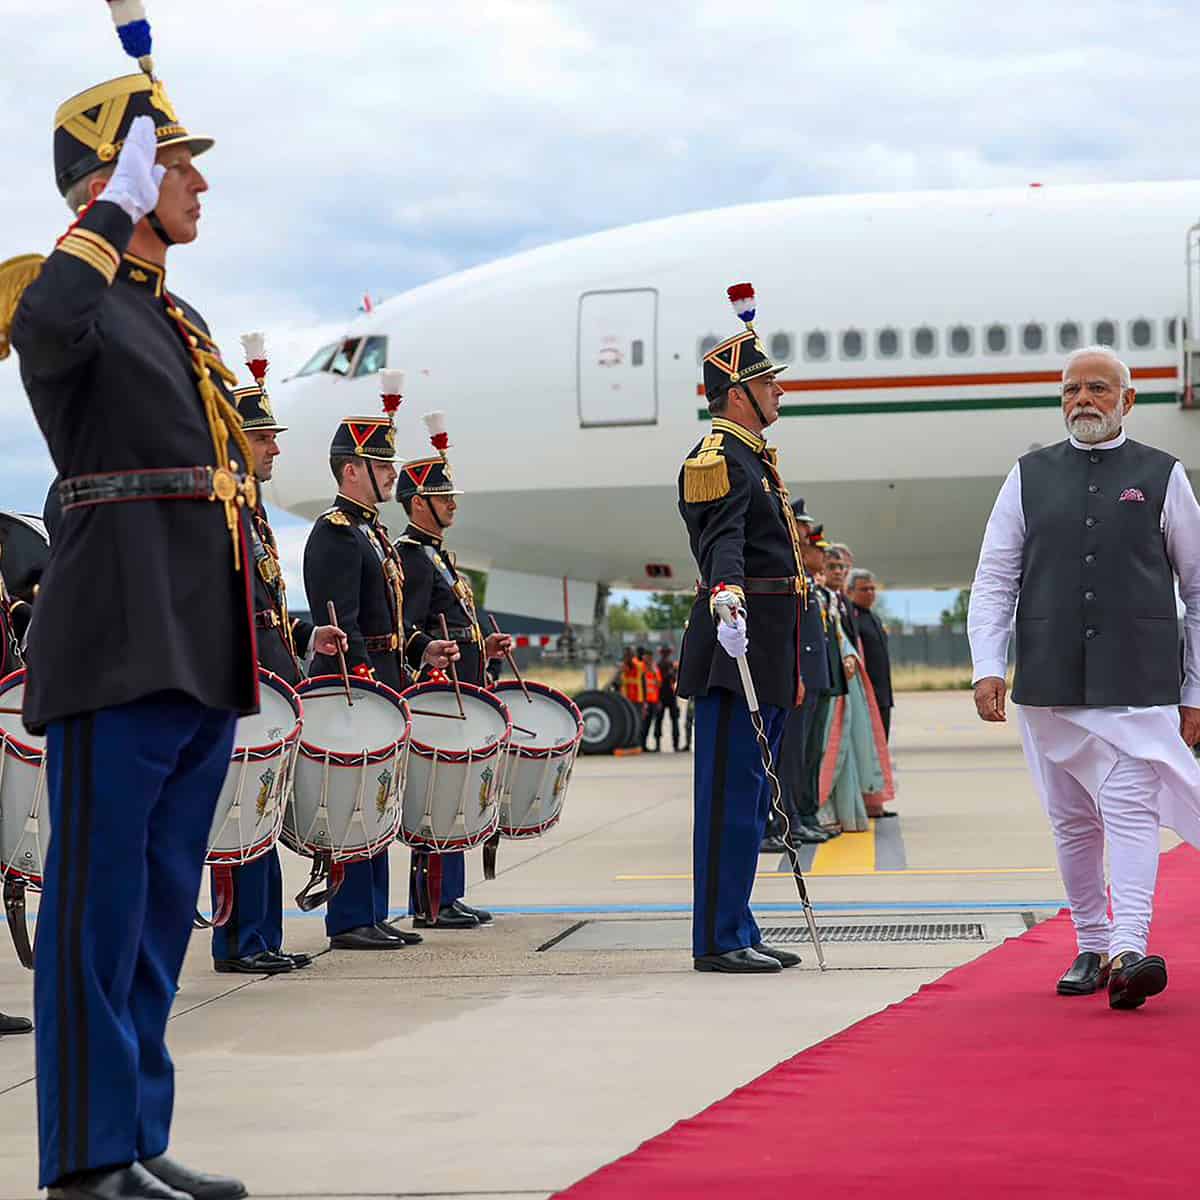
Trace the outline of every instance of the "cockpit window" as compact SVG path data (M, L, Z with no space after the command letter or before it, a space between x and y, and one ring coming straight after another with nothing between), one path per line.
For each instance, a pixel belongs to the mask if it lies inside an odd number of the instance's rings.
M355 378L364 377L378 372L387 366L387 337L372 336L366 338L363 349L354 372Z
M337 344L331 344L323 347L311 357L297 373L299 377L318 373L326 370L334 353L338 348Z
M351 371L361 340L357 338L350 338L343 341L338 347L329 365L326 369L331 373L345 377L350 375Z

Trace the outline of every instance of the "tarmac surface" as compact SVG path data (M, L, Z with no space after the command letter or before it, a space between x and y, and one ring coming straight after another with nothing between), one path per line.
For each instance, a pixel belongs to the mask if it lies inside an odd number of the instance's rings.
M498 879L483 883L477 853L468 862L470 902L498 913L495 926L465 933L430 933L423 946L385 954L325 952L309 970L271 979L214 974L205 933L194 935L168 1037L178 1071L173 1153L192 1166L239 1175L262 1197L546 1197L794 1055L1054 913L1064 903L1050 836L1023 763L1015 726L985 726L975 718L969 692L901 694L893 723L900 817L822 845L809 863L809 885L822 927L840 926L826 948L829 971L818 972L811 946L799 945L803 967L765 978L695 974L690 960L691 756L668 752L618 759L580 759L560 826L539 841L501 844ZM0 1200L36 1195L33 1038L0 1040ZM801 918L793 880L778 859L763 856L754 898L761 924L798 938ZM31 1012L31 977L0 947L0 1011ZM289 909L286 948L316 953L326 949L322 920ZM935 932L938 942L891 941L901 923L964 926ZM285 896L294 896L307 876L307 863L284 851ZM403 905L407 883L407 851L392 850L393 903Z

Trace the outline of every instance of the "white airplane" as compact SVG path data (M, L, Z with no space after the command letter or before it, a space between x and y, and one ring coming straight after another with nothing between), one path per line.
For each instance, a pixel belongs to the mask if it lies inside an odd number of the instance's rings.
M683 215L547 246L418 287L362 316L272 394L291 435L271 500L309 519L327 507L334 490L325 455L337 419L380 412L378 369L385 365L407 369L407 394L397 420L400 453L414 458L430 451L419 416L435 407L448 413L455 476L466 492L452 538L464 563L489 571L488 607L555 621L588 624L606 586L688 588L695 572L676 504L676 472L707 423L698 367L703 352L740 327L725 297L725 285L747 279L758 289L758 329L772 357L788 363L784 415L769 431L793 494L891 586L954 586L970 582L986 517L1002 479L1020 453L1063 437L1057 389L1065 352L1093 341L1114 345L1132 368L1139 398L1132 435L1171 451L1193 470L1200 462L1200 349L1200 181L1179 182L805 198ZM393 529L404 524L399 510L385 514Z

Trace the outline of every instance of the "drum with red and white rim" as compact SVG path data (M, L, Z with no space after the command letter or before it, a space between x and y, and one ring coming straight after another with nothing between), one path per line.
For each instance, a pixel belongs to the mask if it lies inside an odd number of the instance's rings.
M297 690L305 705L305 719L291 800L284 815L283 843L301 855L342 865L372 858L394 841L399 823L411 725L407 703L393 689L377 681L360 677L318 676L302 681ZM347 685L353 702L347 702Z
M470 685L461 686L462 714L453 685L432 681L406 690L403 694L409 705L413 723L409 770L404 795L399 838L409 846L438 853L469 849L488 840L496 830L499 813L500 779L512 731L508 707L492 693Z
M13 711L0 712L0 877L3 881L18 880L35 888L40 888L50 829L46 776L45 738L26 733L20 713L22 707L26 674L23 668L0 680L0 708Z
M579 709L566 695L544 684L528 681L505 680L497 684L493 692L508 705L514 725L504 771L499 817L499 831L503 837L516 840L539 837L559 822L575 760L583 737L583 720Z

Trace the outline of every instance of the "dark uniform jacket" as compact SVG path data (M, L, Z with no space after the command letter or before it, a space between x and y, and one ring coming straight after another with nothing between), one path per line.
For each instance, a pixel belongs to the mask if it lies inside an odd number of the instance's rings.
M252 548L255 569L254 582L255 623L258 629L258 653L260 665L276 674L294 687L304 676L300 660L307 651L315 627L312 623L291 617L288 612L285 587L274 534L265 513L259 508L252 514Z
M816 588L816 592L825 622L826 638L826 659L830 682L826 690L829 695L834 697L846 695L848 691L847 681L835 624L840 618L838 594L827 588Z
M800 627L801 649L801 675L807 691L828 692L831 688L831 678L826 627L829 620L820 591L810 580L806 604L802 613Z
M841 619L843 630L851 642L857 647L859 638L857 615L858 610L843 591L830 592Z
M714 418L713 431L694 448L679 475L679 509L688 530L692 552L700 572L700 586L681 648L678 691L682 697L705 696L711 688L725 688L740 696L742 690L736 662L718 645L708 590L723 586L745 590L749 643L748 658L760 703L789 708L797 703L799 679L798 622L806 588L800 558L799 539L787 492L775 464L775 452L760 438L730 420Z
M865 662L865 668L872 685L879 707L883 709L893 707L893 696L887 634L882 624L872 611L853 604L855 610L858 630Z
M406 627L424 634L426 642L442 638L440 617L445 617L450 638L458 643L461 655L456 667L460 682L482 687L486 685L484 642L469 578L458 572L453 555L445 549L443 539L410 524L396 543L396 551L400 556L405 576L404 615Z
M328 601L334 601L339 626L346 634L349 644L346 660L349 671L370 675L399 692L409 685L407 661L418 665L430 639L415 630L406 640L403 623L404 575L402 564L376 511L339 493L333 506L318 518L307 541L304 558L304 580L310 611L315 622L326 619ZM318 655L313 659L311 675L338 674L340 669L336 657Z
M41 731L49 721L133 701L156 692L177 690L212 708L248 713L258 708L249 570L236 570L224 506L204 500L137 500L74 509L65 515L39 588L37 620L30 627L24 719L30 730ZM174 303L201 333L205 322L190 306L167 295L163 269L124 254L134 227L117 205L99 201L78 222L102 263L110 252L121 260L112 286L99 268L61 248L47 258L39 277L25 292L11 331L24 385L58 473L63 478L93 473L214 465L214 449L185 336L166 311ZM197 337L197 350L216 354L215 347ZM242 562L249 541L242 526ZM244 471L231 440L232 460Z

